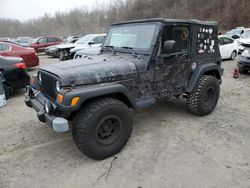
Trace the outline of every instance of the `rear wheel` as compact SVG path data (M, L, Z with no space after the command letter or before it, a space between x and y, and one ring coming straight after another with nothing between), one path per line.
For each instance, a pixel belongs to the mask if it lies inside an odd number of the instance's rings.
M72 133L74 141L82 153L93 159L99 160L104 159L117 153L125 146L129 138L132 131L132 117L129 108L125 104L120 101L116 99L110 98L102 98L89 103L81 110L75 119L73 123Z
M220 88L217 78L216 78L212 76L204 75L200 80L194 92L188 95L187 102L187 106L188 110L197 115L202 116L206 115L212 112L216 106L219 98Z
M7 85L3 84L4 89L5 93L5 96L6 100L10 98L11 94L11 90Z

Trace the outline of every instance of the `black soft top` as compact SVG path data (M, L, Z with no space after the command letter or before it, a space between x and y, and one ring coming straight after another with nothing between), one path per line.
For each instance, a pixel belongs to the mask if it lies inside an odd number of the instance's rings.
M136 20L120 22L112 24L111 26L113 26L125 24L142 23L156 22L167 23L186 23L199 25L216 26L216 27L218 26L218 22L216 21L203 21L192 19L169 19L157 18L154 18L150 19L146 19Z

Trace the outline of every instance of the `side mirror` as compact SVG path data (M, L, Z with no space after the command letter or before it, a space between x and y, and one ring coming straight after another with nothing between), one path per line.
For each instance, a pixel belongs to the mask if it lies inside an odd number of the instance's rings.
M233 35L232 38L234 39L238 39L241 38L237 35Z
M87 43L90 45L90 46L96 43L93 41L91 41Z
M176 51L176 41L172 40L168 40L164 42L164 53L169 54L177 52Z

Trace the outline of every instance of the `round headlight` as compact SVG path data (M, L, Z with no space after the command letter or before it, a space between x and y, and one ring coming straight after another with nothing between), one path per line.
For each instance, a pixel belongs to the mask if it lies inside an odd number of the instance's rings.
M56 81L55 86L56 90L59 92L61 88L60 82L58 81Z

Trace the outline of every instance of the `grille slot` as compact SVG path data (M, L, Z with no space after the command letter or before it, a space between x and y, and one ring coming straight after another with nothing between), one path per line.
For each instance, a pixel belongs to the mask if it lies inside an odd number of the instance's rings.
M41 83L42 88L42 92L48 96L54 98L54 99L56 98L55 87L56 78L52 75L51 74L40 71L42 82Z

